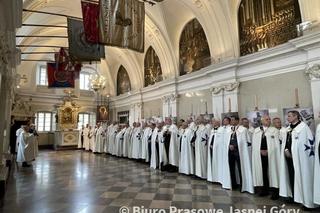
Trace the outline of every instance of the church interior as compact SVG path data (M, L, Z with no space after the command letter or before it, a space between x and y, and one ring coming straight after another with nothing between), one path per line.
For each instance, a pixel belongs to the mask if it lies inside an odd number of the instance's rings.
M320 212L320 147L320 0L0 0L0 210L4 212L119 212L123 213L176 212L240 212Z

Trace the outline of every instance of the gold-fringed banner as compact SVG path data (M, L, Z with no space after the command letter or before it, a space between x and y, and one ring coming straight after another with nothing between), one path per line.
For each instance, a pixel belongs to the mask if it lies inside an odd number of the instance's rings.
M100 43L111 46L114 46L131 49L140 52L144 53L144 38L145 16L145 8L144 3L137 0L100 0L100 17L99 24L100 34L99 32Z

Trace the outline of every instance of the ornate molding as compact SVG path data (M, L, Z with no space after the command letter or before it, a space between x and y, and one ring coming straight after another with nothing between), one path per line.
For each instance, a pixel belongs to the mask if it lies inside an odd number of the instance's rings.
M215 95L217 95L223 91L231 92L239 88L240 84L240 82L234 82L232 83L223 84L221 85L212 87L211 90L211 92Z
M309 80L320 80L320 64L315 64L312 66L307 68L307 70L305 72L306 75L308 76Z

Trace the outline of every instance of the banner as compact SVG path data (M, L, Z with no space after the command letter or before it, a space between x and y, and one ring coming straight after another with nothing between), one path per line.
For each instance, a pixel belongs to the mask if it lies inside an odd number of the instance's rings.
M143 53L144 51L144 38L145 16L145 7L144 3L137 0L100 0L99 30L99 35L100 43L107 45L114 46L131 49Z
M64 71L64 66L61 62L60 64L56 63L47 63L48 84L48 87L51 88L74 88L75 83L74 72L66 71Z
M105 57L104 46L103 46L99 44L88 43L86 39L85 33L82 21L70 18L68 18L68 37L69 49L69 53L71 60L76 61L100 61L100 59Z
M99 43L99 15L100 11L99 2L95 2L81 1L82 12L83 20L83 24L86 40L91 43L95 43L95 44Z

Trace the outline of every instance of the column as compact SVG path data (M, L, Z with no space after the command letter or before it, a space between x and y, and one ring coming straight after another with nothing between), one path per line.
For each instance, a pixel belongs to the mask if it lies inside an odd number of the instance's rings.
M170 97L170 109L169 116L173 117L177 117L178 111L177 113L178 105L178 100L177 102L178 95L176 94L171 94Z
M315 119L315 123L316 125L320 123L320 98L319 94L320 88L320 64L314 64L314 65L310 67L306 70L306 74L308 75L310 82L311 86L311 90L313 106L314 115Z
M169 117L169 113L170 109L169 111L170 105L170 96L163 96L162 99L162 106L163 110L162 117L164 118Z
M216 86L212 88L211 87L212 97L212 111L214 115L215 118L222 119L220 114L225 113L230 111L233 112L238 112L238 107L239 87L240 83L238 82L231 82L233 83L228 83Z

